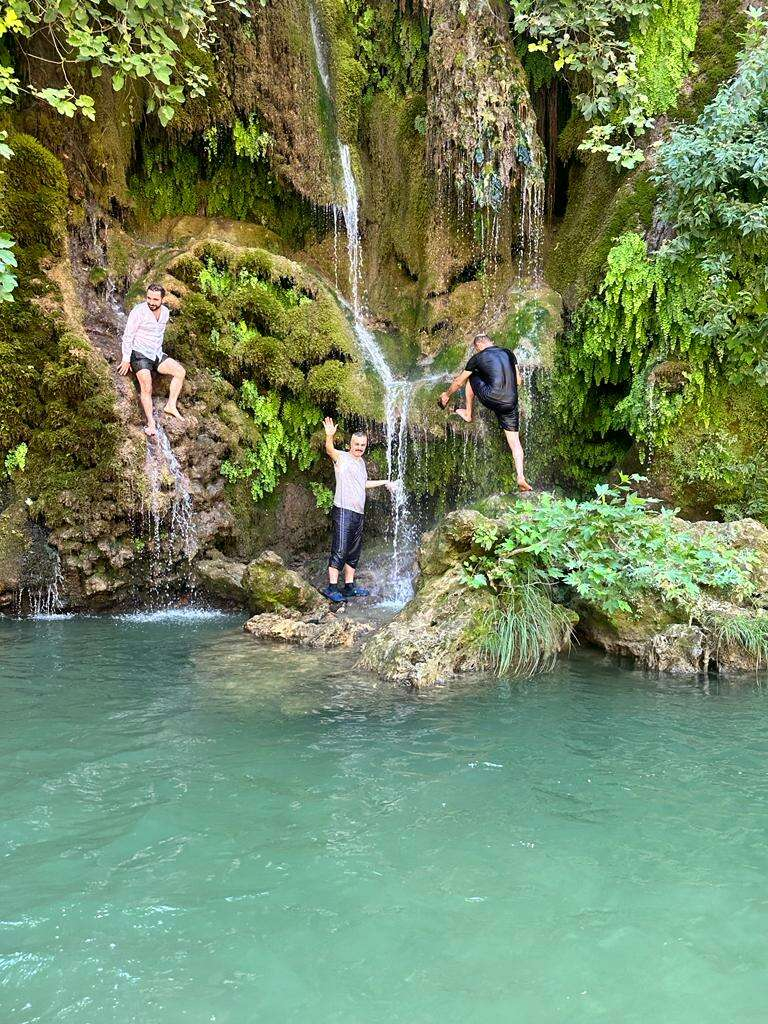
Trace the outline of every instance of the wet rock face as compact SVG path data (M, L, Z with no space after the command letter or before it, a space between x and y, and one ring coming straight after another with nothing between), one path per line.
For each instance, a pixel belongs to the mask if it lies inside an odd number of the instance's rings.
M14 610L22 579L22 569L24 557L30 550L32 543L25 508L20 501L8 507L0 513L0 611L9 613Z
M663 631L652 636L643 650L641 659L644 666L650 670L675 675L696 675L704 673L708 670L709 656L709 642L706 632L696 625L673 624Z
M352 647L360 637L371 631L370 625L352 620L343 614L336 614L326 609L301 614L298 610L283 609L278 612L268 612L253 616L244 626L245 631L260 640L292 643L301 646L324 649L338 647Z

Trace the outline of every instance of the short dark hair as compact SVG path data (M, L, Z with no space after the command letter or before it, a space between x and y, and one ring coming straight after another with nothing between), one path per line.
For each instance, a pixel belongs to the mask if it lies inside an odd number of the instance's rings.
M480 332L474 336L473 340L473 344L479 341L491 341L491 340L488 334L484 332Z
M350 436L350 444L352 439L356 437L360 438L364 438L368 441L368 436L366 430L355 430Z
M165 295L166 291L164 287L158 283L150 283L146 289L146 293L153 292L159 292L162 299Z

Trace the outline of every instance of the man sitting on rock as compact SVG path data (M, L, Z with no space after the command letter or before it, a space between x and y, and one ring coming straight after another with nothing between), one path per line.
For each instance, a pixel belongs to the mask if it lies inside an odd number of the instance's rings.
M152 397L152 370L171 377L168 401L163 411L178 419L183 419L177 408L177 401L185 376L185 369L180 363L166 355L162 350L164 335L169 318L169 310L163 303L165 289L158 284L149 284L146 293L146 301L134 307L129 315L122 338L122 359L119 369L121 375L126 376L131 370L135 373L140 389L140 399L147 423L144 432L151 437L157 434L154 417Z
M524 455L519 436L518 388L522 384L514 352L495 346L487 334L479 333L473 339L474 352L463 371L456 376L447 390L441 394L438 401L441 407L445 410L451 396L461 388L465 387L465 406L454 411L467 423L472 423L473 400L475 395L482 404L495 414L511 450L516 468L519 491L525 492L533 490L524 477Z
M351 435L349 452L336 449L333 442L337 427L331 417L325 417L324 424L326 437L325 450L334 463L336 485L332 518L333 529L331 553L328 568L329 584L320 592L334 603L340 603L351 597L363 597L369 594L367 590L354 584L355 572L361 551L366 490L383 486L393 493L399 482L384 480L369 480L363 456L367 447L367 436L363 431ZM344 574L344 588L339 589L339 574L342 569Z

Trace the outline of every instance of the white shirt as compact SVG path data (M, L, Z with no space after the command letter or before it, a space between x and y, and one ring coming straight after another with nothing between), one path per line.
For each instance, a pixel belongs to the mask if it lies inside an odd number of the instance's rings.
M356 457L345 451L340 451L334 465L336 480L336 487L334 503L337 507L364 514L366 495L366 483L368 478L366 466L362 457Z
M145 301L133 308L128 318L122 338L122 362L129 362L132 350L153 360L163 356L162 347L165 329L169 319L169 310L165 305L161 305L158 319Z

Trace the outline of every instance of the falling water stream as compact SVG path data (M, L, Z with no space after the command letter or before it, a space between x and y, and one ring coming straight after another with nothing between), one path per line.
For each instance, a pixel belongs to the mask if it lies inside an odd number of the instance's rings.
M419 386L434 378L411 381L395 377L373 333L365 324L362 297L362 250L359 227L359 195L349 147L336 137L343 199L343 203L333 205L335 236L339 213L343 219L346 231L349 272L350 302L340 300L351 316L353 330L363 353L381 381L384 391L384 410L387 468L387 478L403 481L407 465L408 419L414 393ZM393 542L387 586L387 603L401 607L412 595L412 556L416 538L415 525L407 491L403 483L393 492L391 517ZM333 109L330 76L324 41L314 4L310 4L310 24L317 68L330 109Z

